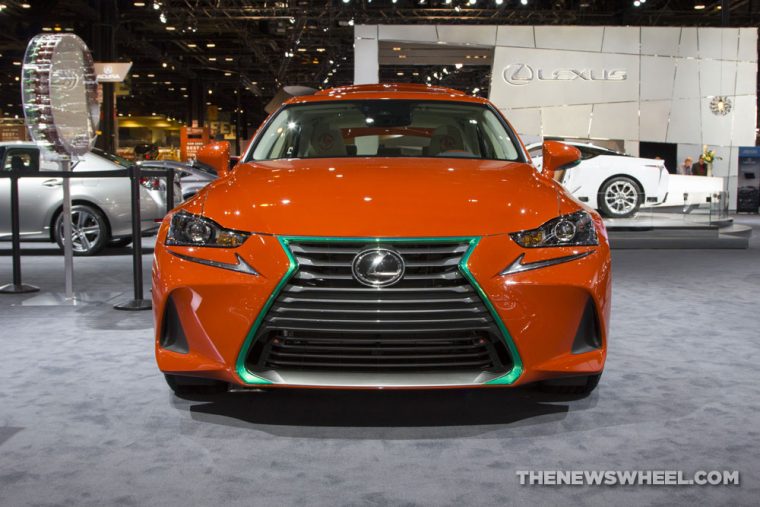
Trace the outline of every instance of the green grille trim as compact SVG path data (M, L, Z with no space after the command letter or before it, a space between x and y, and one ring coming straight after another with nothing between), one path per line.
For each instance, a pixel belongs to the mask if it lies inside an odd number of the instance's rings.
M469 259L481 238L468 237L402 238L384 237L380 238L372 237L330 237L296 236L282 236L277 238L289 261L289 267L261 310L246 338L237 359L236 368L239 377L247 384L256 385L273 384L268 380L260 377L250 372L245 365L245 360L253 344L254 338L266 315L280 293L285 284L289 281L298 269L298 264L288 245L291 242L354 242L358 241L379 243L386 242L404 242L427 243L460 241L469 243L469 248L460 261L458 267L460 271L476 290L485 304L495 321L511 354L513 362L513 368L505 374L486 383L494 385L508 385L513 383L521 374L523 370L522 362L517 349L509 332L487 296L470 271L468 265Z
M289 262L288 269L269 297L259 313L246 338L237 359L236 368L238 376L247 384L257 385L272 384L272 382L256 375L250 372L245 365L246 358L253 343L254 338L266 315L278 296L284 286L290 279L297 269L298 264L287 245L287 238L277 238L280 244L288 258Z
M519 353L510 333L485 292L470 271L468 265L469 259L481 238L474 238L469 240L471 245L468 250L462 258L459 264L459 268L462 273L476 290L489 310L503 337L512 357L513 365L510 371L499 377L485 383L489 385L509 385L515 382L523 372L523 365Z

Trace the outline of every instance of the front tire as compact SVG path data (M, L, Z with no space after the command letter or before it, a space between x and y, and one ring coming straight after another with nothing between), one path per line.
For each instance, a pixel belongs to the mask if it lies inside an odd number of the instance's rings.
M165 374L165 379L168 385L177 396L196 395L221 394L227 392L228 388L228 383L217 380L183 376L170 374Z
M100 210L90 205L82 204L74 204L71 209L72 229L72 245L74 256L89 256L94 255L103 249L109 241L109 229L106 219ZM64 246L63 237L63 212L59 212L54 224L54 239L63 251Z
M643 200L643 194L637 182L630 178L625 176L618 176L612 178L604 183L599 191L598 197L599 209L606 217L613 218L626 218L632 216L638 211Z
M541 382L537 387L544 392L558 394L563 394L586 395L591 393L598 385L602 374L580 377L572 377L564 379L555 379Z

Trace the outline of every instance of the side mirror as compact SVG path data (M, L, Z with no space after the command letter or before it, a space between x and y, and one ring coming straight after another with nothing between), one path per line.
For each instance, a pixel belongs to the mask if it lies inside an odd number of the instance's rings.
M579 163L582 155L578 149L569 145L555 141L547 141L543 143L542 156L542 162L543 172L547 177L554 178L556 172L562 170L568 169L573 167Z
M197 160L215 169L219 178L224 177L230 173L230 143L226 141L221 141L204 146L197 151L196 158Z

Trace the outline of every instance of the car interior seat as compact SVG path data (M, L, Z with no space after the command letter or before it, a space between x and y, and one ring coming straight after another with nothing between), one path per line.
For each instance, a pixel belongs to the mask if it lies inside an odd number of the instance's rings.
M315 126L310 137L308 148L306 154L307 157L318 157L347 156L348 152L341 133L339 129L332 128L328 125L320 124Z
M452 151L467 151L464 145L463 137L460 131L454 125L443 125L436 128L432 133L430 144L427 151L430 156L436 156L442 153Z

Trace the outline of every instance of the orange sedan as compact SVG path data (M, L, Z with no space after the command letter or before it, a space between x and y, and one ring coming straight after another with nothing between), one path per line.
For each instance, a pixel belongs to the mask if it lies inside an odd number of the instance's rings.
M610 255L606 231L598 214L574 198L552 179L555 171L569 169L579 161L579 150L556 142L544 143L542 172L538 172L511 126L490 102L449 89L414 85L360 85L332 89L289 100L263 124L238 164L229 171L229 150L223 143L207 147L203 156L222 176L167 216L159 232L152 275L157 363L172 389L179 394L223 391L233 387L404 388L507 387L531 384L581 394L595 389L604 366L610 310Z

